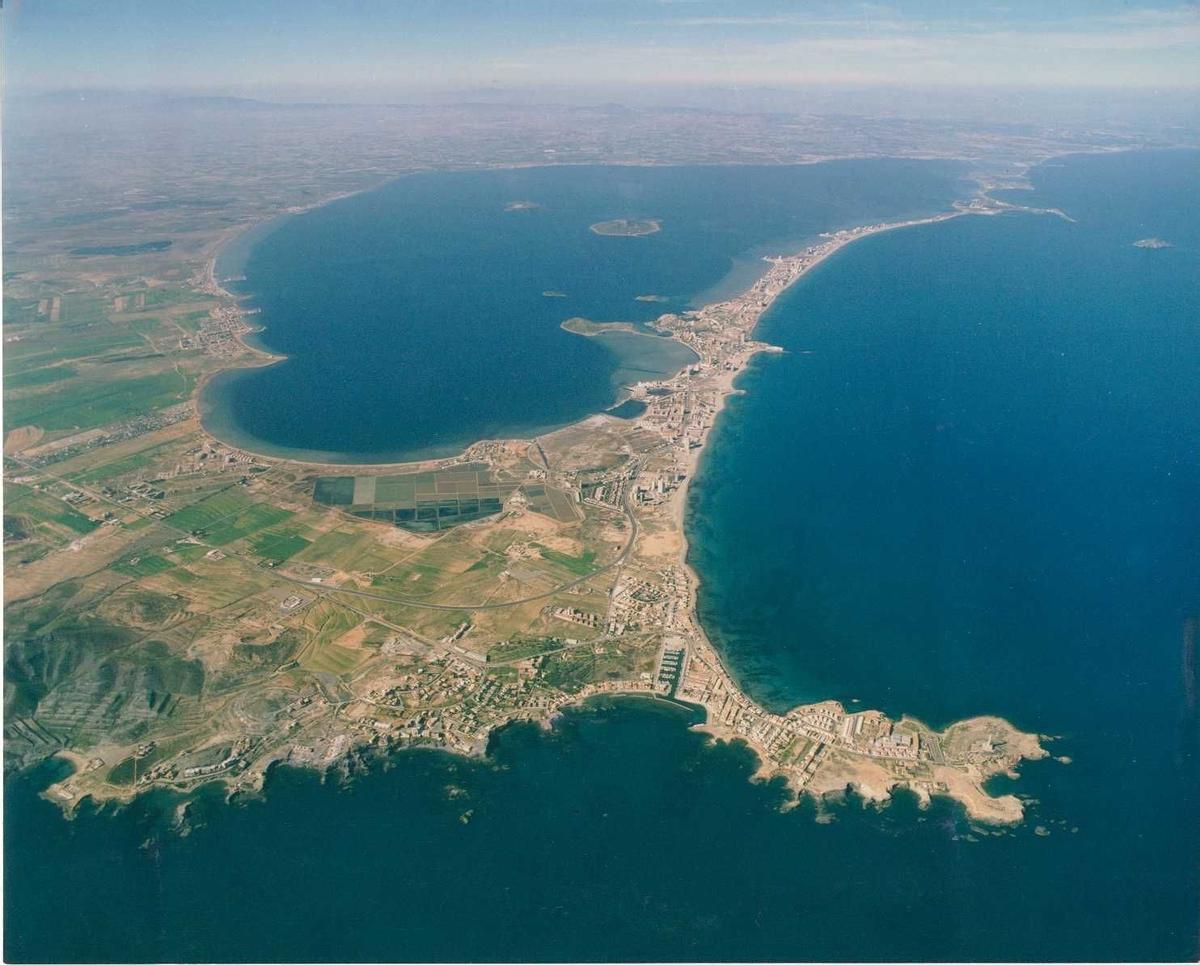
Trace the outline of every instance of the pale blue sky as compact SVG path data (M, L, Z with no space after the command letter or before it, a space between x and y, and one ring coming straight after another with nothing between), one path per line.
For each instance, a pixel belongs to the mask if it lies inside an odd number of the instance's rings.
M168 0L9 0L4 9L6 79L12 89L114 88L371 100L410 99L425 92L483 87L836 85L1107 87L1200 87L1200 8L1194 3L1063 0L850 2L758 0L509 0L322 0Z

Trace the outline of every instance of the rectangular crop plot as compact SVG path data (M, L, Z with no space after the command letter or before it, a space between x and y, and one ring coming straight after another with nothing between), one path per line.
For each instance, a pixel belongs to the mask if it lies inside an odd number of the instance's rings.
M469 464L438 471L372 476L322 477L315 482L314 497L315 502L340 507L359 517L393 524L416 531L432 531L499 512L505 499L517 488L517 483L498 483L483 464Z
M171 515L167 521L175 528L202 535L210 545L223 545L284 521L294 515L289 511L253 501L240 490L225 490L212 495Z
M401 477L379 477L374 488L373 502L388 503L410 502L414 497L415 485L412 480ZM361 502L357 498L354 502Z
M353 501L355 486L355 477L321 477L316 480L314 492L314 500L319 503L332 506L350 505Z
M358 504L367 504L376 502L376 482L379 477L371 476L361 476L354 479L353 499L353 503Z
M259 534L250 541L255 552L264 558L282 561L287 559L311 545L310 541L294 532L288 531L267 531Z

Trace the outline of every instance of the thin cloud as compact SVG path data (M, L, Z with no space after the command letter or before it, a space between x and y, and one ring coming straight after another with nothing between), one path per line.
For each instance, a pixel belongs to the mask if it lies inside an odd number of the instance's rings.
M974 44L1026 50L1065 51L1154 51L1200 46L1200 8L1191 6L1177 9L1150 9L1109 15L1053 21L1025 29L1014 27L998 28L996 22L875 19L824 18L800 15L671 17L631 22L638 27L697 28L782 27L791 28L777 36L761 41L764 47L801 42L820 49L871 52L883 49L926 47L931 44L959 45Z

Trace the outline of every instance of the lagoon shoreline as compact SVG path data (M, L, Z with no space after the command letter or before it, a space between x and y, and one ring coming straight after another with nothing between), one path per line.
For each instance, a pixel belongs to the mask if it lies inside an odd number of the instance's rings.
M574 388L564 386L562 377L551 378L546 389L547 403L536 405L518 391L519 402L499 407L481 418L476 395L463 411L462 432L444 418L431 419L425 414L429 407L423 400L438 392L436 384L422 381L423 390L412 395L416 410L402 421L413 424L411 430L377 418L368 424L380 430L365 437L363 424L352 437L340 437L327 427L309 432L293 418L269 420L264 417L238 417L227 393L234 392L229 376L214 384L211 380L198 392L196 411L203 428L212 438L248 453L297 464L398 466L413 462L426 462L461 457L474 442L507 438L532 438L574 425L625 400L626 386L655 375L642 376L635 346L615 335L599 341L616 357L611 363L615 389L608 394L593 384L595 348L582 354L577 350L557 348L545 357L548 366L560 355L574 363L586 362L577 372L577 379L587 378ZM832 216L804 214L770 218L760 226L753 220L748 227L732 229L738 245L730 246L727 240L697 241L697 256L706 259L702 275L692 269L668 272L669 278L678 276L671 297L673 311L700 307L709 300L739 295L762 275L764 266L760 255L770 250L763 237L781 239L772 243L775 251L799 250L816 238L818 232L840 225L849 229L882 209L922 212L939 210L953 199L970 197L963 178L968 161L939 159L929 174L908 175L912 158L834 159L800 165L758 166L761 186L746 189L747 197L756 197L763 191L784 192L778 200L799 199L797 211L807 211L807 200L825 184L836 186L858 176L856 169L837 166L842 164L883 165L900 164L898 170L906 179L899 195L899 204L885 197L871 203L856 202L858 217L848 208ZM235 302L238 296L218 285L219 275L237 271L237 265L221 266L230 249L265 231L269 232L284 219L366 192L377 191L410 180L411 172L358 192L338 194L303 208L288 209L284 214L233 230L215 244L204 273L205 287L212 293ZM578 329L560 323L580 314L617 321L600 323L615 333L621 331L622 319L634 319L633 329L643 331L656 327L649 296L637 295L627 310L609 294L597 298L595 283L578 293L579 301L574 305L567 303L555 324L579 335ZM260 367L294 355L302 362L306 383L315 377L310 367L326 364L317 357L310 358L298 349L282 348L290 342L270 339L281 348L269 351L252 330L241 339L247 350L243 359L230 359L223 372ZM244 412L260 411L285 388L301 377L299 369L290 373L255 374L253 384L236 389ZM690 216L670 222L675 232L665 243L670 254L657 256L675 265L681 244L694 248L690 236L704 224ZM737 165L696 166L703 184L738 184ZM571 254L567 260L552 263L549 277L531 277L529 281L539 291L563 287L563 277L555 278L553 272L577 268L578 254ZM405 392L386 390L387 371L372 371L372 379L380 388L371 390L380 402L404 404ZM585 245L600 244L600 252L617 252L615 265L624 264L626 243L637 247L641 242L598 238ZM561 190L559 167L568 174L576 166L568 165L538 166L553 177L540 174L535 184L546 183L546 190ZM659 290L642 286L650 283L644 272L630 274L631 293ZM598 201L590 204L609 205L606 175L586 174L587 179L601 177ZM647 346L650 369L663 364L664 347ZM662 183L655 166L634 166L645 170L638 178L650 178L649 184ZM315 319L329 310L314 307L304 332L318 326ZM536 356L530 357L528 348L521 348L521 369L536 364ZM468 358L460 373L468 379L478 366ZM552 305L544 309L531 305L538 318L555 315ZM394 445L379 452L376 439L394 438ZM730 259L717 273L713 275L714 259ZM723 239L730 234L730 227L724 225L713 238ZM530 229L518 226L516 238L524 238ZM563 227L549 221L547 230L562 232ZM275 312L276 308L264 301L261 311ZM415 189L410 186L399 196L406 199ZM385 336L387 327L374 323L375 329ZM569 397L583 398L584 402L569 404ZM409 355L403 354L402 366L410 364ZM794 168L800 172L796 178L786 172ZM376 243L386 243L386 238L376 235ZM521 345L527 345L530 336L523 335ZM327 357L332 348L326 344L323 351ZM527 219L521 218L514 224L523 225ZM271 439L287 440L276 445ZM242 425L256 427L248 432ZM657 302L667 296L653 296ZM605 264L612 255L603 255ZM380 305L372 306L377 315ZM346 406L339 401L339 412ZM479 216L491 217L483 210ZM605 394L604 400L592 397ZM276 402L285 406L281 396ZM572 222L568 216L568 234ZM427 302L420 306L429 311Z

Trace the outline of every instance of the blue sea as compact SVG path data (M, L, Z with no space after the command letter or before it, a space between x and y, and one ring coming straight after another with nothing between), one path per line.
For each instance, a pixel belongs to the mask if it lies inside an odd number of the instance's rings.
M841 250L780 299L757 334L787 350L755 361L716 428L689 501L688 525L704 623L739 682L773 708L830 696L938 722L989 712L1049 736L1053 755L993 784L1028 800L1028 821L1009 831L972 827L956 804L938 799L925 811L906 793L881 810L848 800L784 810L780 783L751 783L754 759L744 745L708 743L681 712L640 700L590 704L565 714L550 731L523 724L498 732L484 761L416 751L359 765L347 783L281 767L261 798L225 804L215 792L193 800L184 835L170 827L178 800L152 794L121 810L84 805L70 823L36 794L53 766L6 781L6 956L11 960L703 960L1194 959L1200 952L1200 900L1195 639L1200 603L1200 221L1196 190L1200 153L1160 152L1057 158L1033 170L1033 190L1005 194L1012 202L1061 209L1074 220L1020 213L962 219L875 236ZM1151 236L1172 247L1134 247Z

